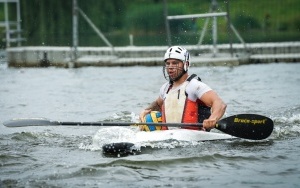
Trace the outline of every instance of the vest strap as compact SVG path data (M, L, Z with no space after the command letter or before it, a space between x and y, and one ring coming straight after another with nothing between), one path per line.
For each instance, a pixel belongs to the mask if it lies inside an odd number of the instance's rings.
M195 74L193 74L186 80L190 82L190 81L198 75ZM199 81L201 81L201 78L199 77L196 79Z

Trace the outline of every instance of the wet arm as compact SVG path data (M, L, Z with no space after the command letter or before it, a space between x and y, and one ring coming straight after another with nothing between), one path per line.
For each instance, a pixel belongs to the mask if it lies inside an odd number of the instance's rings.
M211 107L211 114L209 118L205 120L204 119L203 126L204 128L209 129L214 128L218 120L220 120L223 116L225 112L227 106L223 101L217 94L217 93L211 90L212 91L209 91L202 96L201 99L206 105Z

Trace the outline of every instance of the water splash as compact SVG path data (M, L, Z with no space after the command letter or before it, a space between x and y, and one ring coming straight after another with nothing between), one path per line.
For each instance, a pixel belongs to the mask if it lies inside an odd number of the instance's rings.
M134 112L124 111L120 111L122 112L114 113L109 117L106 119L103 120L105 121L118 122L116 121L123 122L127 121L132 122L139 122L138 114L137 116Z
M134 131L138 128L132 127L134 128L115 127L106 127L108 128L103 128L99 129L95 135L94 135L92 140L92 144L88 146L81 145L80 148L83 149L88 149L93 151L100 150L101 150L103 145L111 143L126 142L135 142L134 138L135 138L136 131Z
M287 117L286 112L284 116L275 117L273 118L275 125L274 131L273 132L273 136L276 138L284 138L299 137L300 135L300 114L292 114L288 116Z
M288 124L300 124L300 114L292 114L291 116L287 116L275 117L274 118L275 123Z

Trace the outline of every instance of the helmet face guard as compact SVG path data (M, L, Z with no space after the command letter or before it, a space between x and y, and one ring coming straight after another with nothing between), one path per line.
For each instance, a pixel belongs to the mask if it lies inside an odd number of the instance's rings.
M176 59L180 60L183 64L183 68L177 67L172 67L174 68L178 71L177 74L178 76L174 78L171 78L168 74L167 70L169 67L165 65L163 68L163 72L164 76L167 80L172 82L175 81L179 80L188 70L188 68L190 64L190 56L188 52L185 48L178 46L171 46L166 52L164 56L164 60L165 62L169 59Z
M170 77L168 73L168 69L171 68L167 65L166 65L164 66L163 67L163 72L165 79L171 82L177 81L187 72L184 68L178 67L173 67L173 69L177 69L174 71L177 71L177 76L173 78Z

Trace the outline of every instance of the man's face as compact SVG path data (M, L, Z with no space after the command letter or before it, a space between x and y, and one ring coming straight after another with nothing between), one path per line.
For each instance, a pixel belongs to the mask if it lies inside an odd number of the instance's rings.
M168 74L170 78L170 80L174 81L176 80L182 75L183 71L183 62L179 60L175 59L167 59L165 63L165 67Z

